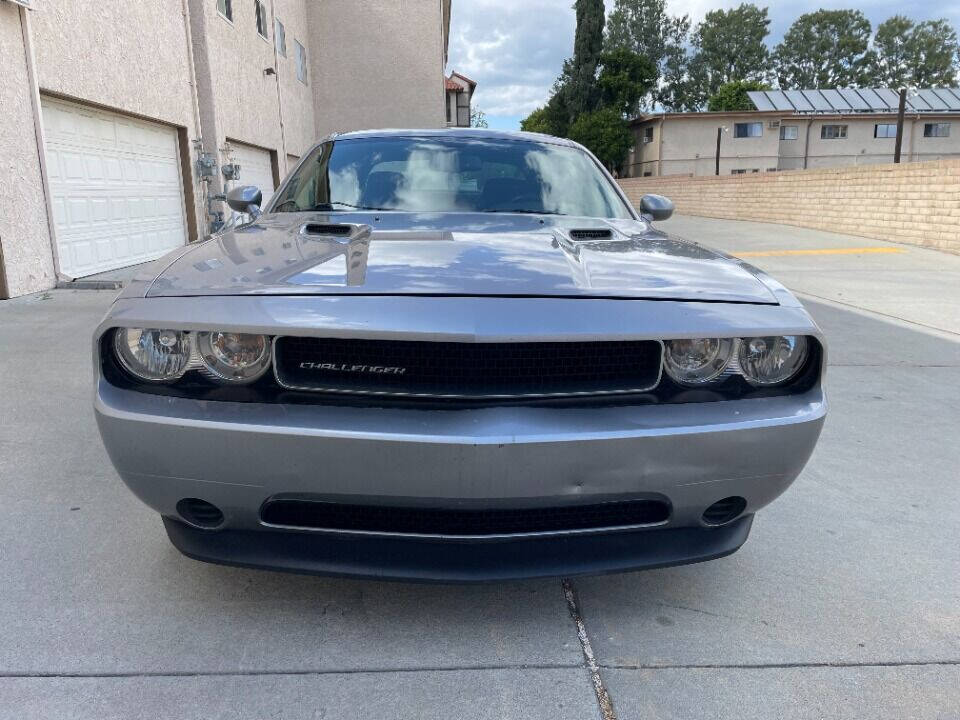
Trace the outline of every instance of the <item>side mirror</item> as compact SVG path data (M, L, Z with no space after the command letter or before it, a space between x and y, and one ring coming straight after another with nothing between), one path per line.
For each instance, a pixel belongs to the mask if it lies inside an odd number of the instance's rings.
M226 198L227 203L231 209L239 213L248 214L254 221L262 214L260 208L262 201L262 192L255 186L246 185L248 186L239 186L232 189L227 193Z
M671 200L663 196L655 194L646 194L641 198L640 205L641 214L650 219L656 221L665 220L671 217L674 211L674 205Z

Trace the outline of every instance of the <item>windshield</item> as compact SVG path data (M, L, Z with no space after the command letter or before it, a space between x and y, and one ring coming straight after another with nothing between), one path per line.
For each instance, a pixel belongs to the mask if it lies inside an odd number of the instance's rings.
M422 212L520 212L630 219L630 212L591 157L577 148L541 142L478 138L382 137L347 139L324 143L301 165L275 203L274 212L365 209Z

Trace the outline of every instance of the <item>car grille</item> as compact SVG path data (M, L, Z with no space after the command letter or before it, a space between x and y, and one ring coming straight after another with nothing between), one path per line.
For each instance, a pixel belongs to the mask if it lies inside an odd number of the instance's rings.
M658 524L669 519L670 507L664 500L646 499L560 507L505 509L455 509L369 505L353 505L298 498L275 498L267 501L261 509L261 521L271 525L295 528L417 535L433 535L468 537L593 530Z
M280 337L275 344L276 375L278 383L288 389L428 398L484 399L489 398L532 398L597 395L646 391L656 386L660 378L662 347L659 341L505 343L467 343Z

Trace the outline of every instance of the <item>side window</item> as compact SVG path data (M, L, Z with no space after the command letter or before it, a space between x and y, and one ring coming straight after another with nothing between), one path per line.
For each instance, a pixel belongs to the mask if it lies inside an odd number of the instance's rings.
M295 47L296 65L297 77L302 83L307 84L307 66L306 51L303 45L299 41L295 40Z
M654 130L653 126L649 126L644 128L643 137L643 143L649 143L653 142L654 136Z
M896 124L883 123L875 124L874 138L895 138L897 126Z
M255 17L257 30L258 34L265 39L268 38L268 24L266 8L261 0L254 0Z
M780 140L796 140L798 137L798 126L792 125L781 125L780 130Z
M217 7L218 11L223 17L232 22L233 18L232 0L217 0Z
M823 125L821 128L821 139L845 139L847 136L847 125Z
M287 52L285 36L285 29L283 24L279 19L275 19L275 27L274 29L276 46L279 54L284 57L287 57Z
M762 137L763 132L763 124L760 122L752 122L750 123L735 123L734 130L734 138Z
M924 137L930 138L931 137L950 137L950 123L926 123L924 126Z

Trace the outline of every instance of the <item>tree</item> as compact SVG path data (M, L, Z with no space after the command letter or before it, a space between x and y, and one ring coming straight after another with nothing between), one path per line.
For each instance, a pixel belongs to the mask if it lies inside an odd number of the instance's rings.
M872 26L863 13L857 10L822 10L802 15L793 23L774 52L774 62L780 86L785 89L828 88L857 86L869 83L869 67L873 59L868 49Z
M657 78L657 68L651 60L626 49L619 49L603 53L600 59L600 70L597 80L597 86L599 90L599 102L602 107L611 107L624 116L631 117L638 112L641 99L649 93L655 85Z
M696 93L692 86L688 75L689 61L686 45L691 23L688 16L672 18L667 29L668 39L665 45L665 55L662 66L661 82L655 96L656 100L666 111L690 111L698 109L696 102Z
M769 51L764 40L769 33L768 9L745 3L729 10L716 10L708 12L703 21L697 25L692 37L693 55L689 64L689 100L700 107L726 83L741 80L760 81L766 79L769 62Z
M607 168L612 170L621 166L633 144L633 137L627 122L614 108L605 108L580 115L570 128L569 138L585 146L592 151Z
M605 18L605 10L603 0L576 0L575 6L577 22L574 46L574 54L568 69L569 81L565 84L569 86L567 104L571 112L571 118L595 108L597 101L596 75L603 47L603 33Z
M955 61L960 63L960 47L956 32L946 19L919 22L911 34L910 42L913 71L912 84L917 87L951 87L956 84L957 72Z
M605 46L607 52L623 49L631 51L652 61L656 67L658 83L641 99L640 108L649 108L658 103L664 105L672 100L675 94L673 88L685 78L687 58L686 47L690 24L689 16L672 17L667 14L665 0L616 0L614 8L608 19Z
M723 84L715 94L710 97L708 104L708 111L750 111L756 109L747 93L753 91L767 90L771 87L765 83L757 81L747 81L741 80Z
M911 79L910 64L909 36L914 27L914 22L905 16L895 15L879 25L874 36L874 52L871 58L871 83L884 87L898 89L909 84Z
M471 112L470 123L470 127L475 128L489 128L489 124L487 120L485 112L481 109L477 108L473 108Z
M549 121L547 111L545 107L539 107L533 111L519 123L522 131L540 133L552 135L555 133Z

